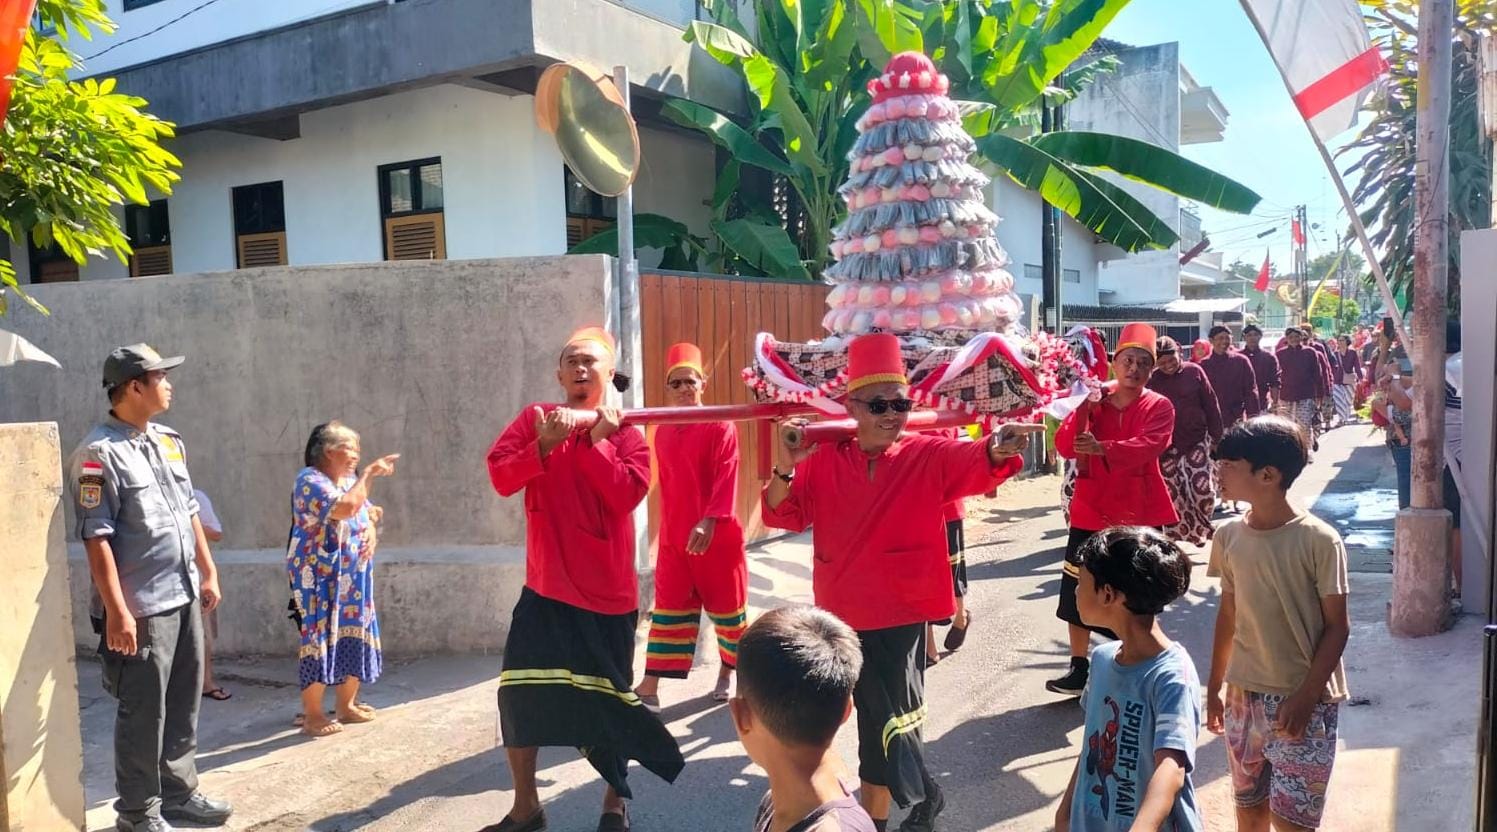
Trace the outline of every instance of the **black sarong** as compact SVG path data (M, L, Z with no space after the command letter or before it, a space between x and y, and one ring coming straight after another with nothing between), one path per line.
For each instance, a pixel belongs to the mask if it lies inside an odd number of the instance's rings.
M926 624L918 623L876 630L858 631L864 662L853 693L859 741L859 778L867 783L888 787L894 802L901 807L923 801L927 795L929 778L925 762L921 728L927 714L923 694L923 659L925 647Z
M624 798L633 797L627 785L627 764L631 758L667 782L673 782L685 765L679 746L657 716L649 712L632 689L632 661L638 612L607 616L540 596L527 587L515 607L505 649L498 699L501 731L506 747L577 746L605 781Z

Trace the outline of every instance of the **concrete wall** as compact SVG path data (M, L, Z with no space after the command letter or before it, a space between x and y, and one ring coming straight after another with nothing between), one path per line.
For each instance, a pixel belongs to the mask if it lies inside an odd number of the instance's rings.
M1144 140L1178 152L1181 126L1180 95L1181 85L1178 44L1170 43L1124 50L1117 55L1123 64L1115 73L1103 75L1067 108L1067 129L1108 133ZM1175 247L1168 251L1149 251L1101 263L1098 282L1106 303L1121 305L1162 303L1179 297L1179 251ZM1171 227L1178 230L1180 200L1173 195L1108 174L1103 174L1133 195Z
M642 127L639 131L642 155L640 172L635 184L634 195L637 212L662 214L686 224L695 235L710 236L711 204L716 178L714 145L704 139L677 131ZM659 264L659 250L641 250L641 269L653 268Z
M67 565L64 543L59 435L54 423L0 424L0 537L0 558L5 570L4 592L0 592L0 777L6 788L0 795L0 832L84 829L85 815L77 672L74 657Z
M1471 499L1462 502L1462 529L1474 529L1479 523L1488 542L1493 537L1493 518L1497 516L1497 497L1493 494L1494 459L1497 455L1497 420L1493 420L1497 407L1497 332L1491 324L1497 314L1497 282L1487 278L1462 281L1462 344L1463 422L1461 463L1464 483ZM1463 558L1463 605L1466 610L1480 612L1489 609L1491 551L1480 544L1480 535L1465 531L1462 536ZM1464 231L1461 238L1461 261L1466 275L1489 275L1497 272L1497 230Z
M112 44L138 38L88 62L90 73L103 73L222 42L365 6L386 4L386 0L217 0L212 9L194 14L189 25L177 24L155 30L199 4L202 0L165 0L125 12L123 0L106 0L106 9L119 26L114 37L95 41L99 46L81 50L86 56ZM614 4L634 9L673 25L684 26L695 17L695 0L607 0Z
M49 319L18 309L6 324L59 359L65 369L25 363L0 374L0 421L56 420L66 454L108 407L98 381L103 358L113 346L142 340L189 360L173 374L174 406L159 419L184 434L193 481L212 497L225 526L225 651L271 647L278 632L290 638L282 563L289 521L289 492L309 430L320 421L338 417L362 433L365 455L402 452L399 475L376 484L374 499L386 508L379 581L388 648L394 653L424 649L497 649L523 576L523 518L519 501L498 499L487 480L483 457L493 440L525 402L555 399L555 349L575 326L602 321L612 295L609 260L594 256L245 270L239 272L36 286L35 295L54 311ZM462 587L471 610L438 590ZM398 592L392 582L402 572L409 576Z

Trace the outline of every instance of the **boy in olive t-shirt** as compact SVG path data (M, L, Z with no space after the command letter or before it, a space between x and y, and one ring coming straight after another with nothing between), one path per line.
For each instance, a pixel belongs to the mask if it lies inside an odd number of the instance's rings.
M1218 529L1213 540L1209 574L1220 576L1222 593L1206 699L1208 731L1226 734L1240 832L1269 832L1271 820L1276 829L1316 829L1320 824L1335 754L1339 703L1348 697L1341 658L1349 636L1347 558L1340 536L1331 526L1289 504L1286 493L1308 461L1303 437L1293 422L1267 415L1234 425L1221 439L1216 454L1224 499L1249 502L1250 512Z

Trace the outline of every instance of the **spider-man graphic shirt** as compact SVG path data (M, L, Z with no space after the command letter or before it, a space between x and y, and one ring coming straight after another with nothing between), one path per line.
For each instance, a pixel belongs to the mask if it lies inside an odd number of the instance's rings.
M1203 829L1192 782L1198 731L1201 721L1201 687L1193 663L1183 647L1175 643L1155 657L1130 665L1118 664L1121 642L1113 641L1092 650L1090 681L1081 699L1086 718L1070 818L1070 832L1125 832L1133 826L1155 768L1155 752L1170 749L1182 751L1186 759L1186 778L1168 819L1159 828L1167 832L1197 832Z

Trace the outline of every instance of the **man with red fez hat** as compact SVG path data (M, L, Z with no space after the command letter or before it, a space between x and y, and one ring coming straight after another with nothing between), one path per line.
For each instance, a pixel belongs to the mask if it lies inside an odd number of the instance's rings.
M743 529L735 514L739 460L737 429L730 421L659 426L653 440L660 485L661 519L655 593L646 659L645 679L636 691L650 709L659 708L658 687L660 678L686 678L693 661L701 612L705 609L715 628L721 664L713 701L728 701L739 639L746 625L747 570ZM673 407L701 407L707 381L700 349L690 342L672 345L666 356L667 399Z
M777 467L763 495L763 517L767 526L795 531L813 528L813 591L816 604L842 618L859 633L865 661L854 694L859 740L860 801L879 829L886 829L891 800L902 806L916 804L899 829L903 832L928 832L946 801L926 769L920 727L924 719L923 656L926 622L952 617L955 607L945 528L945 505L957 499L987 492L1021 469L1027 434L1005 428L980 444L927 435L903 433L912 403L899 341L890 334L862 335L850 343L846 408L858 425L855 437L831 445L794 449L781 442L780 457L795 466L792 472Z
M1136 525L1160 528L1176 524L1179 519L1160 468L1160 458L1172 445L1176 411L1168 398L1146 387L1156 363L1156 331L1145 323L1129 323L1123 330L1116 345L1112 367L1113 380L1099 402L1084 404L1063 420L1054 439L1058 455L1077 460L1078 475L1070 508L1069 530L1057 616L1068 624L1071 662L1068 674L1045 683L1048 691L1079 697L1089 677L1090 632L1096 632L1110 639L1117 638L1113 632L1084 624L1076 607L1081 546L1094 534L1113 526Z
M515 802L509 814L487 832L536 832L547 828L535 781L538 746L579 747L607 783L599 831L628 830L626 767L631 758L667 781L673 781L684 765L678 744L632 689L632 663L638 604L632 513L650 486L649 448L637 428L621 428L620 411L604 405L605 384L616 381L614 340L595 326L575 333L562 350L557 377L565 396L565 406L543 403L526 406L499 437L486 457L490 479L498 494L508 497L523 491L527 523L526 584L514 611L504 653L499 692L500 723L515 790ZM577 411L597 411L596 425L589 429L578 428Z
M1284 414L1299 426L1307 446L1313 447L1318 420L1319 403L1328 393L1328 366L1318 351L1305 345L1305 337L1302 329L1292 327L1285 330L1283 347L1277 356L1280 369L1280 399Z

